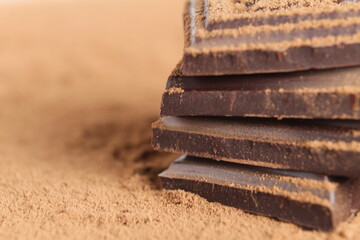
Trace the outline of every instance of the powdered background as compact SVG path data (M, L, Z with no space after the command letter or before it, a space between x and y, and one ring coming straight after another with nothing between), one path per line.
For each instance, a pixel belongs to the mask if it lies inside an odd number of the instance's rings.
M152 152L150 145L150 123L157 118L161 95L167 76L181 57L183 40L181 19L184 2L179 0L109 0L87 1L74 0L70 1L28 1L16 3L4 3L0 5L0 210L0 239L220 239L277 239L281 238L302 239L360 239L360 215L342 224L332 233L306 231L294 225L250 214L215 203L209 203L195 195L179 191L161 191L155 174L166 168L176 156Z

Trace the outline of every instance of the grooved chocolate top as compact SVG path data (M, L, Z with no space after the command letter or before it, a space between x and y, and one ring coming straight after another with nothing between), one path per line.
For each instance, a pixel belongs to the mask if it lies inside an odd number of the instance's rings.
M291 44L297 45L302 41L318 37L354 35L359 32L360 14L360 4L356 1L333 1L329 0L323 1L318 0L310 1L270 1L266 0L250 1L249 2L229 0L222 1L212 0L190 0L189 8L190 26L190 40L191 44L194 49L186 49L186 51L193 51L194 54L202 49L206 51L217 51L220 46L234 46L244 44L252 44L248 46L237 46L237 48L254 49L270 47L261 44L276 43L273 48L282 48L282 43L297 40ZM263 19L264 23L254 26L251 24L237 24L233 21L246 18L254 19ZM276 16L291 17L288 21L284 19L276 21L271 25L265 19ZM224 21L232 22L232 24L225 27L211 28L213 23ZM321 45L329 45L328 41L318 39L314 44ZM299 17L310 14L313 16L302 20ZM338 41L334 40L333 44Z
M280 72L300 70L314 68L327 68L331 67L356 65L360 64L360 60L352 56L360 43L360 4L356 1L315 1L276 1L260 0L256 1L212 0L190 0L185 15L185 42L184 71L185 75L215 75L268 72ZM309 49L323 49L318 52L297 51L299 47ZM318 58L323 61L314 60Z
M246 0L242 1L234 0L204 0L204 5L206 28L210 30L225 28L233 28L248 25L264 25L266 24L273 25L285 23L295 23L308 20L317 20L340 17L351 17L358 16L359 13L357 4L358 0L283 0Z

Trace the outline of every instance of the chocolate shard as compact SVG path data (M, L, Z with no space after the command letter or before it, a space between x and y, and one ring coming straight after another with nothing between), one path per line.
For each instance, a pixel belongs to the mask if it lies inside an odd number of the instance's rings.
M284 72L360 65L360 3L356 1L313 1L311 5L305 1L294 1L292 5L287 1L277 1L271 4L264 0L260 0L248 2L228 0L190 0L184 17L185 31L185 47L183 67L185 75L215 75Z
M341 178L330 178L324 175L256 167L210 160L187 156L183 156L172 163L168 169L159 175L164 189L180 189L198 194L212 202L217 202L253 213L276 218L280 220L315 229L328 231L336 227L338 223L350 217L352 213L349 199L351 198L352 181Z
M352 177L356 178L360 176L360 121L340 120L282 120L266 119L236 118L166 117L159 120L153 124L153 133L152 144L156 150L179 153L225 161L281 169L289 169L337 176Z
M232 116L290 118L314 118L337 119L360 119L360 68L356 67L300 72L271 74L208 76L183 76L181 68L177 67L168 79L167 86L162 98L161 116Z

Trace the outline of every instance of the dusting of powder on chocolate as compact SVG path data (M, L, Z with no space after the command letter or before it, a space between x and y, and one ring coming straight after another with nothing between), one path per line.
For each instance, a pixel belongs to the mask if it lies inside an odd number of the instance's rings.
M258 0L260 1L209 0L202 4L201 0L194 0L195 13L190 11L186 15L190 25L188 36L191 40L187 42L185 52L191 54L205 53L227 51L261 49L273 50L286 49L292 47L305 46L328 46L337 45L342 43L351 44L360 42L359 31L346 31L342 34L333 34L331 29L338 28L357 28L360 23L360 4L356 1L332 1L328 0L320 1L307 1L303 0L295 1L278 1ZM311 15L304 20L298 22L286 21L275 24L247 25L236 27L237 26L215 29L208 29L208 25L213 22L228 21L235 18L244 18L253 19L264 18L274 16L292 16L298 14L297 18L304 15ZM339 16L316 19L316 15L334 15L335 12ZM316 35L307 35L306 32L312 29L318 29ZM271 34L279 36L284 36L275 42ZM256 36L245 42L246 36ZM225 43L220 41L227 36ZM219 37L219 40L214 40L215 37Z
M334 0L299 0L295 1L289 0L207 0L207 11L211 22L212 21L225 20L233 18L242 17L253 16L253 17L273 15L282 15L316 13L320 12L345 11L350 8L355 9L359 7L358 1Z
M181 88L176 87L168 89L165 91L165 92L169 94L180 93L184 93L184 90Z

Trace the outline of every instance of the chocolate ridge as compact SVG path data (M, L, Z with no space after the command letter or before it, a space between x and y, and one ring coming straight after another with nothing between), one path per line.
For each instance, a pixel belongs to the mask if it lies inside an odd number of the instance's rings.
M252 26L271 25L275 25L287 23L295 23L312 20L333 19L337 18L360 17L360 11L358 10L347 12L339 12L335 10L334 11L320 14L319 15L309 14L296 14L291 16L287 15L269 16L265 18L238 17L230 20L209 21L206 27L207 30L210 31L218 29L224 29L235 28L252 25Z
M246 74L259 73L287 72L311 69L319 69L360 65L360 44L358 35L360 31L355 25L351 27L351 35L345 35L333 36L331 34L324 38L307 38L301 35L296 39L291 42L275 42L276 46L270 43L263 44L243 44L239 48L231 41L223 39L220 45L209 39L207 43L217 45L205 48L196 46L197 42L196 36L198 31L206 31L206 23L204 23L205 16L203 10L202 1L196 0L190 0L187 11L184 18L185 28L185 48L183 69L185 75L191 76L212 75ZM233 38L241 40L242 34Z

